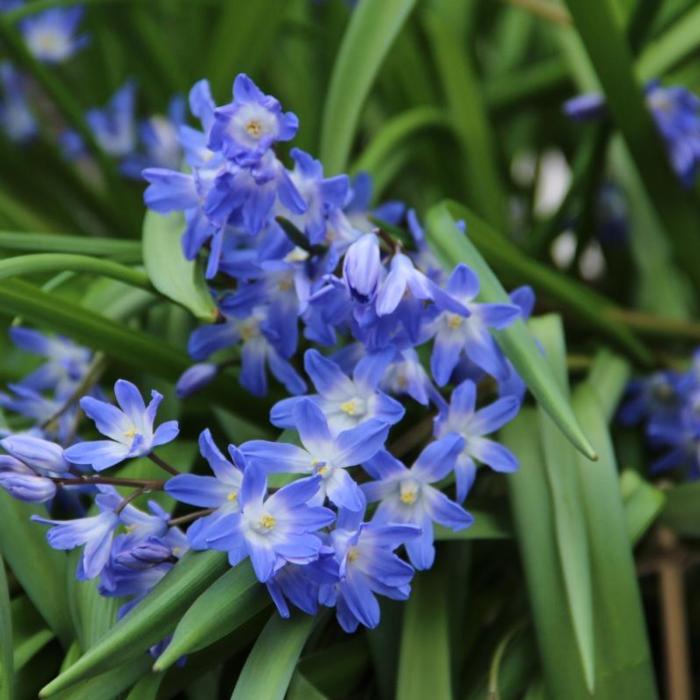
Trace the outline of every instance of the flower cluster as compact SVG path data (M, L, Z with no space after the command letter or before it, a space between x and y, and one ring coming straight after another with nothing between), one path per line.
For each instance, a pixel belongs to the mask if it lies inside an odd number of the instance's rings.
M627 397L619 412L619 420L626 425L644 424L649 445L660 455L651 466L652 473L657 474L671 470L682 470L691 479L700 478L700 352L696 351L690 368L684 372L666 370L657 372L648 377L633 380L628 388Z
M417 216L397 201L370 210L371 184L367 177L325 176L321 164L306 152L292 148L293 169L286 168L276 148L295 137L298 120L244 75L237 76L232 103L216 107L205 80L190 92L190 108L201 123L200 131L184 125L178 131L188 170L146 168L146 203L158 212L184 212L183 256L206 261L206 274L221 320L194 330L189 342L190 355L199 362L182 375L176 390L183 398L216 379L222 364L238 366L240 383L256 396L268 393L268 370L289 394L271 406L270 424L286 431L278 441L252 440L221 450L209 428L200 433L198 448L211 473L180 472L155 452L179 434L175 420L155 425L161 396L155 392L148 406L133 383L118 379L114 387L115 407L80 372L85 391L70 432L51 436L36 427L31 446L18 450L30 438L20 433L6 438L7 465L0 468L0 485L24 500L49 502L58 491L76 489L95 495L95 509L68 522L44 518L51 546L61 549L82 548L78 577L99 579L102 593L141 599L187 549L224 551L232 567L247 559L282 615L290 615L290 604L312 615L321 606L333 607L344 630L379 624L379 596L406 600L414 571L431 567L435 557L434 524L457 530L470 526L473 517L462 507L481 465L506 474L518 468L516 457L489 436L517 415L525 386L490 334L530 314L534 300L529 288L516 290L507 304L478 303L479 278L463 263L446 275L431 254ZM162 481L120 477L119 466L136 457L148 457L168 473ZM190 512L174 517L153 501L147 514L133 504L138 497L159 490ZM420 450L400 444L420 424L434 435ZM88 439L80 421L83 414L91 419L101 439Z
M689 90L680 86L664 87L657 81L650 81L645 88L646 101L659 131L665 142L671 165L685 187L693 187L700 165L700 98ZM575 97L564 104L564 112L573 119L580 121L598 119L605 113L606 105L603 96L595 93L591 93Z

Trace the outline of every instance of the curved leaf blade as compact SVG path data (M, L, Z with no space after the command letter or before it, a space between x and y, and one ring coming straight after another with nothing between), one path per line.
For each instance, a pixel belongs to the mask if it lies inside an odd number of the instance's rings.
M172 629L176 621L196 598L228 568L226 554L209 551L198 553L188 553L156 586L147 597L136 606L124 617L94 646L72 665L46 686L41 693L41 697L49 697L79 682L112 668L117 664L136 657L168 634Z
M493 332L498 344L511 361L535 397L570 441L591 460L596 458L595 452L581 429L562 389L525 324L520 320L504 330ZM427 218L428 238L442 261L451 267L460 262L468 264L479 276L481 287L480 298L488 302L509 303L509 297L496 277L475 247L457 227L446 206L442 204L429 210Z
M202 271L194 261L187 260L183 255L180 243L181 234L184 228L184 217L175 213L165 216L149 210L145 216L143 230L143 257L148 276L156 289L164 295L191 311L199 320L213 322L217 315L216 305L206 286Z
M295 614L288 620L283 619L275 612L261 633L245 663L232 694L231 700L248 700L252 698L266 698L266 700L283 700L287 692L299 658L315 622L315 617L303 614Z
M321 131L320 157L328 173L332 175L343 171L347 162L360 113L372 84L387 53L403 24L416 4L416 0L361 0L353 12L334 65L323 115Z
M223 575L199 596L185 613L176 628L171 641L154 665L154 670L163 671L176 663L181 656L200 650L221 639L254 616L270 603L266 590L257 580L248 562L244 562Z

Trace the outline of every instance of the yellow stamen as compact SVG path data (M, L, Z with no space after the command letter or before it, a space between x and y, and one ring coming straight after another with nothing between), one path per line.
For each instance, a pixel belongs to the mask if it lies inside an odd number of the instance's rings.
M348 415L352 416L356 414L358 409L356 400L352 399L341 404L340 407L341 410Z
M463 322L463 318L458 315L454 314L449 314L447 321L449 328L453 329L457 329L461 326Z
M134 438L137 433L137 432L136 428L132 427L124 433L125 437L130 438Z
M237 500L238 496L238 492L234 490L227 495L227 500L230 502L234 502Z
M260 526L265 529L269 530L273 528L276 524L276 520L273 516L269 515L263 515L260 520Z
M351 547L348 552L347 557L348 564L349 563L351 563L357 560L360 554L360 553L357 547Z
M246 132L252 137L258 139L262 135L263 129L261 124L258 120L252 119L245 125Z

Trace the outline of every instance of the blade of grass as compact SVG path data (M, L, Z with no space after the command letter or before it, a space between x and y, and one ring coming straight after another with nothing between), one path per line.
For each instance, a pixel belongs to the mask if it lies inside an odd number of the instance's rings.
M424 18L425 25L447 102L452 127L461 147L461 163L465 173L464 196L472 202L477 212L498 229L505 230L507 225L507 201L498 166L499 162L495 138L490 126L481 89L475 69L470 60L463 39L448 19L436 11L427 11Z
M141 242L124 240L113 238L100 238L75 235L33 233L25 232L0 231L0 250L26 252L88 254L97 257L114 257L125 263L141 263L143 258Z
M4 563L0 555L0 700L13 700L15 696L15 681L14 677L15 667L13 656L14 645L13 640L12 618L9 594Z
M384 59L396 36L416 4L416 0L385 0L379 3L372 0L361 0L352 12L350 22L337 55L324 107L321 130L320 157L329 175L337 174L345 169L362 107Z

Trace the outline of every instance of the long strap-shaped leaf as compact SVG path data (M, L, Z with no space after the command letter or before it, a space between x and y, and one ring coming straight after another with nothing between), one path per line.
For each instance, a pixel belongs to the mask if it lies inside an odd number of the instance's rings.
M142 247L140 242L113 238L102 238L74 235L36 233L5 231L0 231L0 250L10 250L27 252L58 253L76 253L102 257L117 257L123 262L131 262L136 263L142 261Z
M508 328L494 333L497 341L536 398L562 431L581 452L591 459L595 459L595 452L578 424L566 396L543 356L532 335L522 321L517 321ZM459 230L445 205L439 205L428 212L427 223L430 240L443 263L450 267L460 262L466 263L478 274L481 285L480 298L488 302L508 303L509 299L500 282L470 240Z
M416 0L361 0L353 12L334 65L322 120L320 156L328 173L332 175L342 171L346 166L361 109L383 61L396 36L416 3Z
M228 566L225 553L209 551L198 553L188 553L157 585L150 594L123 618L93 647L42 690L41 697L49 697L77 683L114 667L120 663L138 656L151 646L165 637L172 629L179 618L196 598L224 573Z
M288 620L283 619L275 612L258 638L244 665L230 700L249 700L253 698L264 698L268 700L283 700L288 690L291 679L304 646L312 630L315 621L314 617L297 612Z
M593 692L595 683L594 676L595 655L591 574L585 517L581 501L581 491L576 453L548 415L539 406L538 411L540 434L544 455L545 471L551 497L554 521L554 533L564 584L564 589L588 689ZM551 315L530 320L530 326L540 342L560 384L568 395L568 386L563 326L559 317Z
M60 639L66 644L71 638L72 632L65 587L66 555L47 547L44 532L29 518L34 514L46 514L39 508L13 499L6 492L0 492L0 511L2 518L0 529L0 551L35 607Z
M449 637L448 588L447 569L442 566L429 571L419 572L413 582L411 596L405 606L398 672L397 697L403 700L422 700L427 697L436 700L450 700L453 696L451 679Z
M0 700L14 700L14 672L12 619L7 581L2 557L0 557Z
M197 598L178 623L171 641L154 665L154 670L163 671L177 662L180 657L211 645L230 633L247 621L269 604L270 600L266 590L257 580L248 562L244 562L227 572Z
M69 271L96 274L114 279L151 291L153 290L148 277L144 272L110 260L84 255L60 253L39 253L12 257L0 261L0 280L39 273Z
M623 29L619 26L612 0L566 0L577 30L581 37L604 92L608 107L625 140L647 191L664 224L673 243L677 262L684 267L697 286L700 286L700 249L696 244L695 232L698 212L689 195L683 192L677 176L672 169L660 136L643 98L642 92L635 79L632 59Z

